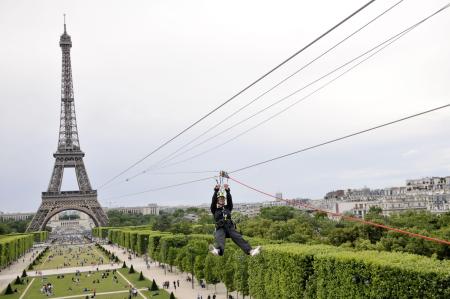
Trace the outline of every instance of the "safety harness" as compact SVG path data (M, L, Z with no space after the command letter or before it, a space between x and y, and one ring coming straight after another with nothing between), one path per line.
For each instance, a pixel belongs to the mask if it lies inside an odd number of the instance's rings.
M219 175L216 179L217 186L218 184L219 186L219 190L217 194L217 198L221 197L225 197L225 202L224 207L227 203L227 200L226 191L224 187L225 182L227 185L229 177L227 172L225 171L221 171L220 170ZM231 219L231 211L229 211L224 208L222 208L222 219L216 221L216 229L224 227L227 224L235 226Z

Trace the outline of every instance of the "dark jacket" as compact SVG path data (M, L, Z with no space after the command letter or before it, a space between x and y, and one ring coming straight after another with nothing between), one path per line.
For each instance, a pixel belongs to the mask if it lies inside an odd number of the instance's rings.
M230 189L226 190L226 205L223 206L225 207L219 208L217 206L217 195L219 190L215 189L214 188L214 193L212 198L211 207L211 211L214 217L215 222L217 223L221 221L222 220L231 220L231 212L233 208L232 197L230 191Z

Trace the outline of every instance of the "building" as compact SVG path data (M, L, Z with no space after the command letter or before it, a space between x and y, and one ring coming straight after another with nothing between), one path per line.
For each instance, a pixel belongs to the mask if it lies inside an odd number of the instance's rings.
M30 220L33 218L34 214L35 213L8 213L0 212L0 220L3 221L11 221L9 220L16 221Z
M428 197L428 199L427 210L428 210L433 213L445 213L450 211L450 194L440 193L442 194L434 194Z
M336 190L334 191L329 192L325 195L325 199L334 199L343 198L345 195L345 191L343 190Z
M109 208L105 208L106 211L117 211L122 213L131 214L152 215L159 215L160 208L159 208L157 204L150 204L146 205L148 206L128 207L121 207Z
M253 217L257 216L260 212L261 206L262 208L262 203L258 202L256 203L235 203L233 209L234 207L234 211L236 211L244 215L249 217Z
M85 214L85 213L74 210L70 210L68 211L64 211L52 217L48 222L47 226L52 228L52 231L69 228L79 228L83 229L88 230L95 226L95 224L89 215Z
M379 207L379 203L375 201L330 201L326 203L321 205L320 204L320 208L334 213L343 214L351 214L358 217L365 217L371 207Z
M262 207L267 207L280 206L284 206L288 205L286 201L267 201L262 203Z
M450 189L450 176L446 176L448 177L427 177L419 179L407 180L406 184L408 191L421 190L446 190Z
M196 214L189 213L189 214L184 215L183 218L184 219L188 221L195 222L197 222L199 220L199 216Z
M402 212L409 210L418 210L429 211L433 213L444 213L450 211L450 176L445 177L427 177L419 179L406 180L406 186L393 187L378 189L370 189L366 187L359 189L352 189L331 191L326 194L323 201L316 201L318 207L329 210L335 213L349 213L359 217L364 217L372 206L382 208L383 215L389 215Z

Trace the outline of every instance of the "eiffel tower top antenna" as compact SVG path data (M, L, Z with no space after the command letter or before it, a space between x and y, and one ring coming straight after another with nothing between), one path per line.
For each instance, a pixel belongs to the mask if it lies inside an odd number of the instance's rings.
M64 20L64 33L66 33L66 15L64 12L63 16Z

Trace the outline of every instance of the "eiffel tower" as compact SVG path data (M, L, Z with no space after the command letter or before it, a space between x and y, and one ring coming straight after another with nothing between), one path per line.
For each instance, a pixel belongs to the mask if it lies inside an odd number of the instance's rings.
M42 202L32 221L26 231L34 231L43 230L46 226L47 222L55 215L66 210L77 210L85 213L90 216L97 226L103 226L107 225L108 219L97 199L97 191L92 189L83 160L84 154L80 147L75 112L73 88L71 63L70 52L72 45L71 37L67 34L65 21L64 24L64 32L60 38L60 46L62 50L61 105L59 138L57 151L53 154L55 162L47 192L42 192ZM61 185L65 168L75 168L79 191L61 191Z

